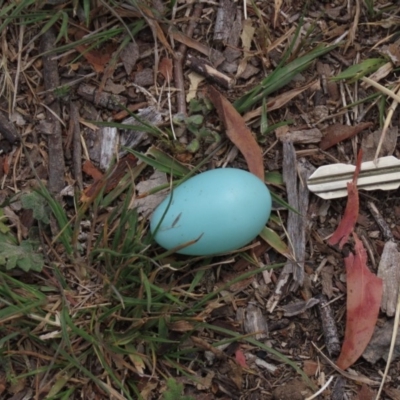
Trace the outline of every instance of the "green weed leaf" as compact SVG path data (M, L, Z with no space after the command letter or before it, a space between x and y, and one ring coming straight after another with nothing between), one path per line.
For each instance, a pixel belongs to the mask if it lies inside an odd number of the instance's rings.
M49 214L50 216L50 211L44 198L36 192L29 192L31 193L26 193L21 196L21 202L24 209L29 209L33 210L33 217L37 220L42 222L45 224L50 224Z
M44 263L43 256L35 252L31 242L27 240L22 241L20 245L13 243L13 239L9 236L0 234L0 265L4 265L8 271L17 267L26 272L32 270L38 272L42 270Z
M194 400L193 397L189 396L182 396L183 386L182 384L178 384L175 379L171 378L170 377L167 381L167 385L168 389L164 394L164 400Z

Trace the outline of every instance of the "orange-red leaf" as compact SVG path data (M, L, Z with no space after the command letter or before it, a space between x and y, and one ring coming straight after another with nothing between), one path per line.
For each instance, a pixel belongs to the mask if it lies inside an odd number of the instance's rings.
M225 97L214 88L211 85L208 90L209 92L209 97L225 127L227 135L232 142L236 145L245 158L250 172L257 176L264 182L264 170L262 152L250 130L246 125L242 117Z
M346 369L352 365L362 354L367 346L372 336L377 321L382 295L382 280L372 273L368 268L366 264L367 260L367 255L364 246L355 233L353 233L355 244L355 255L351 253L345 258L345 262L347 278L347 310L345 336L340 355L337 361L337 365L342 369Z
M360 149L357 159L357 164L354 173L353 177L353 181L347 184L348 196L346 207L343 217L339 224L337 228L328 242L331 245L336 245L338 242L341 249L347 241L349 236L353 230L358 217L359 209L359 199L357 185L357 179L361 168L362 152Z

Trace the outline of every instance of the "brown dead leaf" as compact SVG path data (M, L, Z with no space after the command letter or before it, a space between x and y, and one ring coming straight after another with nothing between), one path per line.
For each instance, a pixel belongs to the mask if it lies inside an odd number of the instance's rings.
M339 243L339 248L341 249L345 243L346 244L351 233L354 229L357 219L359 212L359 198L357 185L357 181L359 173L361 168L362 154L362 150L358 153L356 168L353 175L353 180L347 183L348 198L345 210L343 217L334 233L328 241L329 244L333 246Z
M171 59L167 57L163 57L160 62L158 68L158 72L161 73L167 82L170 82L171 79L173 74L173 64Z
M178 321L172 322L168 324L168 328L173 331L178 332L186 332L191 331L194 329L194 325L193 324L189 322L184 320L182 320Z
M355 126L344 125L340 124L335 124L331 125L326 129L325 134L323 138L320 143L320 147L322 150L326 150L333 146L342 141L353 137L362 131L374 125L372 122L365 122L359 124Z
M371 400L375 399L375 391L374 391L370 388L367 385L363 384L356 397L355 396L355 400Z
M306 374L306 375L310 377L315 375L319 367L319 364L316 362L312 360L305 360L303 363L303 370Z
M208 89L210 99L216 109L219 116L225 127L227 135L232 142L237 146L245 158L250 172L254 174L264 182L264 170L262 153L260 148L250 130L246 125L244 120L229 101L217 90L210 85Z
M89 63L93 66L94 70L98 73L102 73L106 65L110 60L115 49L115 45L111 45L105 46L104 50L95 50L97 49L88 50L88 46L83 45L79 45L75 47Z
M152 30L156 35L158 39L161 43L171 55L174 55L174 53L161 27L153 13L151 9L146 6L142 6L138 2L138 6L143 14L146 20L146 21Z
M90 160L86 160L83 164L82 167L82 171L96 180L100 180L103 176L103 175L93 164Z
M128 44L122 51L120 55L121 60L124 66L125 70L128 75L130 75L139 57L139 48L137 44L138 43L133 42L132 43L128 43Z
M102 178L95 180L95 182L84 190L81 196L81 202L85 203L89 203L94 200L104 186L104 193L108 193L117 186L119 182L127 171L128 169L132 168L136 165L137 161L136 157L131 154L129 154L120 160L112 172L109 176L102 176Z

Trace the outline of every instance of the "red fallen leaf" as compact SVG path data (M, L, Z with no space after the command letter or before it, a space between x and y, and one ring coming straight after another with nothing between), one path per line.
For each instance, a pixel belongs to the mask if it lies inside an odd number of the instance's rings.
M235 352L235 357L236 361L240 366L244 368L248 368L246 361L245 355L244 354L240 348L238 348Z
M160 62L158 68L158 72L161 73L167 82L170 82L172 77L173 71L173 66L172 61L171 59L167 57L163 57Z
M213 87L211 85L208 89L210 99L216 109L218 114L224 125L229 138L238 148L245 158L248 165L249 171L256 175L264 182L264 170L262 152L250 130L246 125L243 118L226 98Z
M352 365L362 354L367 346L372 336L377 321L382 295L382 280L372 273L368 268L366 264L367 260L367 255L364 246L355 233L353 233L355 244L355 256L352 252L345 258L345 262L347 278L347 307L345 335L340 355L336 363L341 369L346 369Z
M340 142L349 138L353 137L360 132L369 127L373 126L373 122L365 122L359 124L355 126L344 125L340 124L329 125L325 132L325 136L323 138L320 143L320 147L322 150L326 150Z
M103 175L93 164L90 160L86 160L83 164L82 167L82 171L93 178L93 179L98 180L102 178L104 176Z
M353 181L347 184L348 196L346 207L343 217L335 231L332 236L327 242L331 245L335 245L339 242L339 248L342 248L347 241L350 234L353 230L358 217L359 211L359 199L357 185L357 179L361 168L362 154L362 150L360 150L357 158L357 162L353 177Z

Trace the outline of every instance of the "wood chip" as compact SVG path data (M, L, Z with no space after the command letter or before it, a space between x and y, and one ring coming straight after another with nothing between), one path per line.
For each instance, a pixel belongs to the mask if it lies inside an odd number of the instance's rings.
M279 127L276 131L276 136L278 140L282 141L290 141L294 143L301 144L318 143L321 141L322 135L321 131L317 128L310 129L297 131L291 131L283 132Z
M258 340L265 339L268 335L268 327L266 318L263 314L260 308L253 304L249 304L245 309L238 309L237 319L243 324L243 328L246 333L251 334L255 334L254 337Z

